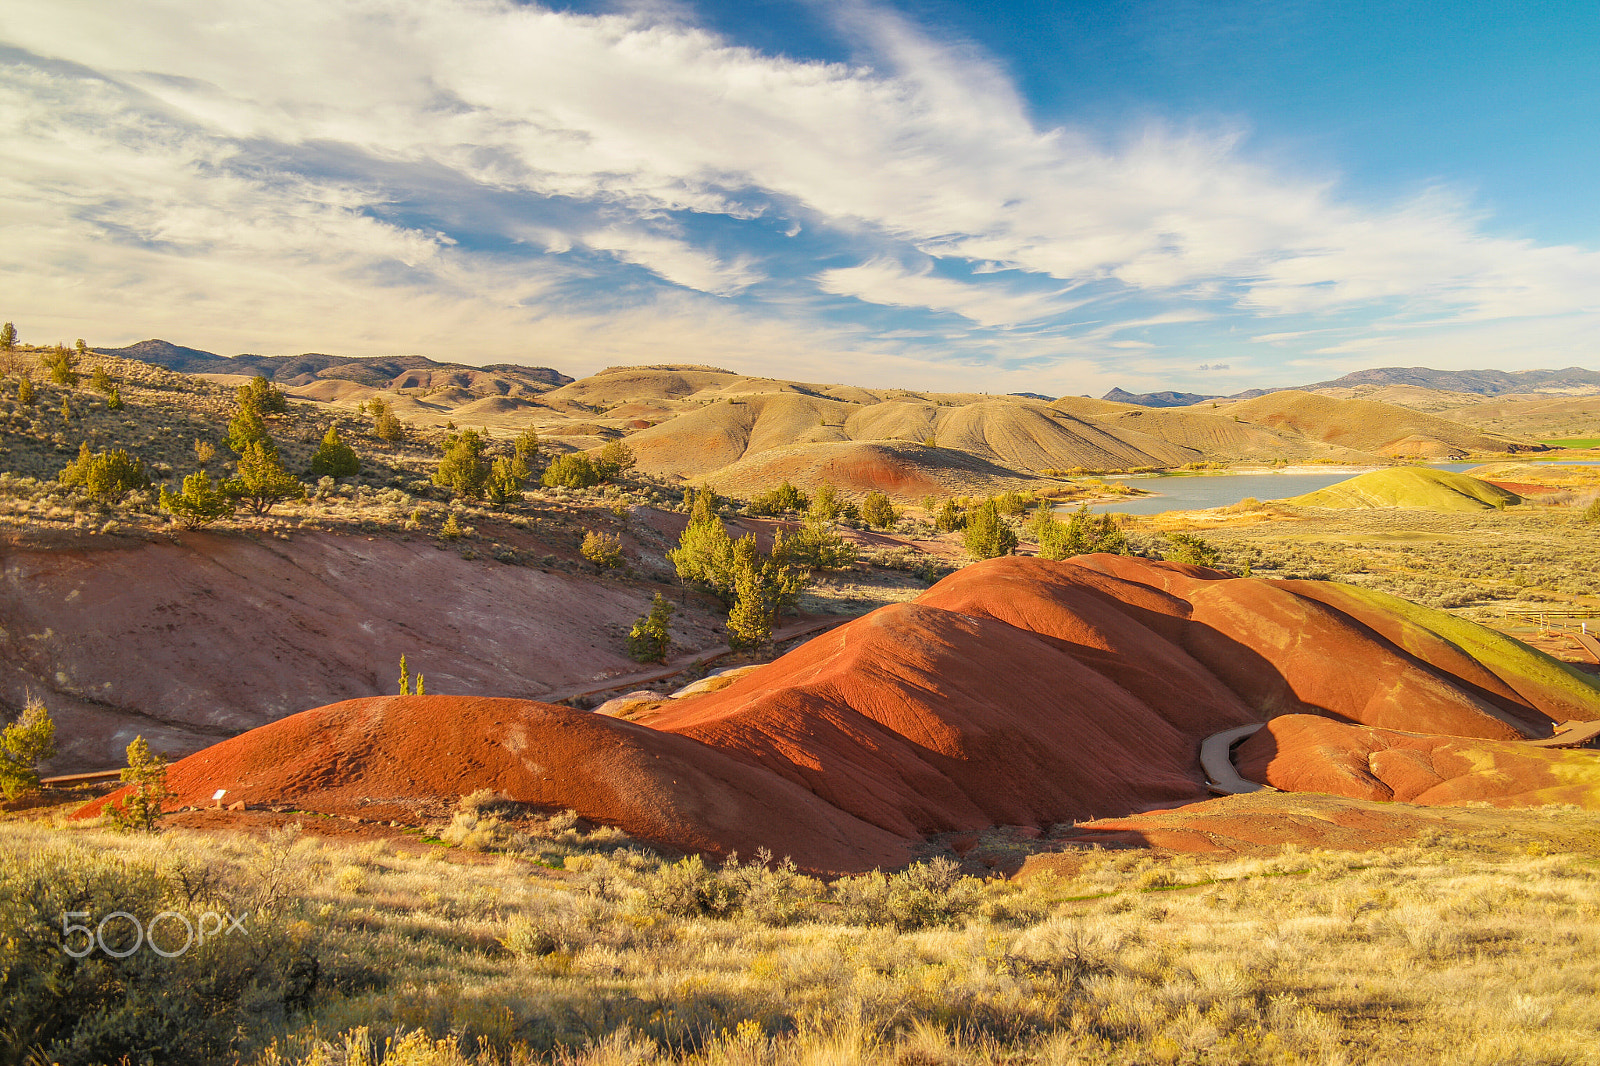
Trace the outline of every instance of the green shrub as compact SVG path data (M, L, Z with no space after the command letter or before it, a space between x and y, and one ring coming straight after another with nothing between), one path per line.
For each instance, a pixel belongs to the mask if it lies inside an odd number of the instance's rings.
M314 477L330 476L335 478L353 476L360 473L361 463L353 448L341 438L336 425L330 425L319 447L310 460L310 474Z
M1206 567L1217 567L1219 560L1218 552L1215 547L1197 535L1177 532L1166 535L1171 547L1163 553L1163 558L1167 561Z
M791 534L781 535L775 542L773 557L789 564L812 569L847 569L856 563L857 553L856 548L835 531L830 523L812 514Z
M831 887L842 917L847 923L866 926L891 925L902 931L953 923L971 912L982 898L982 883L974 878L962 876L958 865L945 857L915 864L892 876L876 871L863 875L838 879Z
M185 477L181 493L174 494L164 485L161 490L159 504L161 509L172 515L186 529L193 529L232 515L234 511L233 501L215 484L206 472L198 471Z
M978 559L986 559L1009 555L1019 544L1017 535L1000 516L994 500L988 499L968 513L964 541L967 551Z
M196 1066L235 1061L249 1036L304 1008L317 982L318 962L309 948L297 946L258 913L251 913L241 931L214 934L181 952L185 921L198 930L206 910L243 912L249 904L228 899L212 906L187 897L178 880L150 861L117 859L92 849L49 843L39 846L0 845L0 926L7 934L0 952L6 977L0 984L0 1062L92 1066L119 1062ZM157 925L156 940L173 957L162 957L146 943L119 959L94 948L82 958L85 932L63 933L66 924L98 929L108 948L120 953L134 946L133 927L124 919L101 920L118 912L137 917L147 929L157 914L176 912Z
M103 366L96 366L91 375L90 386L94 390L107 395L115 390L115 385Z
M541 477L542 484L548 487L563 487L577 489L591 487L601 482L602 474L590 457L583 453L570 453L553 458Z
M267 514L276 503L304 499L306 494L305 485L284 468L275 449L258 440L248 445L236 465L236 476L223 483L221 490L224 495L243 504L257 517Z
M654 595L650 611L634 623L628 637L628 650L630 657L639 662L664 662L670 646L670 620L674 610L673 605L658 592Z
M243 405L229 423L228 430L228 445L236 454L242 456L253 444L262 444L275 452L276 448L260 412L253 406Z
M120 411L124 409L125 405L120 395L120 392L117 387L113 385L110 390L106 403L107 409L113 411Z
M36 402L36 391L30 377L24 372L20 378L18 389L18 404L25 406L33 406Z
M873 529L885 529L893 527L898 520L899 516L887 494L875 490L868 493L861 507L861 517Z
M595 468L603 480L612 480L633 467L636 462L635 454L622 440L616 440L608 443L602 448L595 463Z
M580 554L596 566L597 571L621 566L624 559L622 542L617 535L588 530L580 547Z
M493 462L487 486L487 497L490 504L501 508L522 503L524 498L523 483L526 476L526 467L520 458L510 458L500 457Z
M254 376L250 382L237 388L235 396L237 404L241 409L248 408L255 410L262 418L286 413L288 408L286 395L263 375L258 374Z
M134 459L121 449L91 453L85 441L81 446L78 458L59 473L58 480L63 485L82 488L87 494L103 503L114 502L127 492L146 487L149 482L142 460Z
M0 730L0 790L8 801L39 788L37 764L55 756L55 725L44 704L31 699L16 721Z
M777 488L751 499L745 509L752 515L773 515L803 512L810 507L810 498L785 479Z
M140 735L126 749L128 766L121 771L121 780L132 787L132 792L118 803L107 804L106 811L116 826L127 831L154 832L168 791L166 777L167 763L165 758L152 752Z
M486 455L487 439L474 430L469 429L457 434L453 434L446 439L441 460L432 478L434 484L444 487L465 498L476 499L484 497L492 471L492 465Z
M1130 554L1130 548L1126 536L1111 515L1091 516L1086 505L1082 505L1065 524L1059 521L1048 503L1041 502L1029 524L1040 548L1040 558L1059 560L1090 553Z
M78 359L71 351L58 344L42 357L43 364L49 371L50 380L54 384L69 388L76 387L79 383L79 375L76 369Z
M967 517L957 505L954 499L946 497L934 513L934 523L936 530L942 533L955 531L961 529L966 525Z
M374 420L374 434L382 440L392 443L397 443L406 439L407 427L393 412L392 404L380 397L374 396L365 403ZM449 422L446 428L454 430L454 422Z

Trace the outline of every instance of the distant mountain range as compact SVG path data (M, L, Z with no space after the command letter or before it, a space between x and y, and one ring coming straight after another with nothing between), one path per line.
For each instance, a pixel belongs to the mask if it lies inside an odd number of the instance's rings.
M1207 395L1167 391L1136 394L1115 387L1103 396L1104 400L1154 408L1182 407L1219 399L1252 399L1275 391L1316 391L1364 386L1410 386L1435 390L1490 396L1538 392L1600 392L1600 372L1576 367L1559 370L1534 370L1515 372L1492 370L1443 371L1420 367L1412 368L1388 367L1358 371L1336 379L1283 389L1253 389L1230 395Z
M96 348L101 353L157 364L179 372L194 374L208 373L261 375L279 384L297 386L321 379L346 380L375 388L398 387L442 388L458 387L488 395L540 392L572 382L573 378L550 368L503 364L483 366L443 363L421 356L359 358L310 353L293 356L242 355L226 357L152 338L121 349Z

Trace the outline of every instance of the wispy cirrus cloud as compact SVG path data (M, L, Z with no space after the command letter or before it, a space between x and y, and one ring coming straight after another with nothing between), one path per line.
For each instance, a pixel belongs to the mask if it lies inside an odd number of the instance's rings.
M572 369L695 354L708 342L695 317L729 329L718 349L748 369L783 373L806 348L857 373L987 374L998 368L1148 376L1195 365L1188 348L1224 345L1231 329L1324 357L1437 352L1466 325L1513 321L1548 350L1600 316L1600 253L1489 235L1468 205L1442 191L1383 206L1350 201L1332 179L1284 172L1252 160L1239 131L1145 127L1111 143L1067 127L1041 127L1002 68L974 50L930 39L898 15L863 5L842 8L841 29L859 42L871 65L796 61L742 47L693 26L692 13L589 16L494 0L372 0L356 6L285 0L268 8L241 0L11 0L0 14L0 123L12 132L0 167L1 215L14 265L0 269L12 298L49 326L119 341L164 331L202 346L383 352L463 345L486 360L522 357L535 331L563 340L553 359Z

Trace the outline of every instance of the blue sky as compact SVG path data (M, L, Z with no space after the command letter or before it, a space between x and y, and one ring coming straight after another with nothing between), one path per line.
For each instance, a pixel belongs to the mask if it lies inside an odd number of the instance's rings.
M1600 62L1600 9L1591 3L1354 3L1169 0L988 5L952 1L537 4L492 1L10 0L0 12L0 200L5 308L27 340L122 344L154 335L218 352L412 354L476 363L518 361L584 374L607 365L691 361L773 376L890 386L1055 394L1172 388L1219 393L1318 380L1376 364L1515 369L1600 364Z

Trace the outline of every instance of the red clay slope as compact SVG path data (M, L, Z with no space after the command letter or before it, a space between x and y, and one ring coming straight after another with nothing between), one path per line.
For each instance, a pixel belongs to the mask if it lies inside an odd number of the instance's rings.
M765 844L809 869L833 872L904 864L909 858L908 842L853 818L760 768L682 737L565 707L520 700L441 696L392 696L352 700L300 713L213 746L170 766L171 806L210 805L216 789L227 788L226 803L292 803L302 810L417 821L418 810L484 788L496 789L522 802L575 810L588 819L621 826L642 839L684 850L752 852ZM116 793L82 809L92 815Z
M659 844L715 852L765 846L815 870L862 869L904 854L923 834L1114 816L1201 800L1207 795L1196 755L1201 738L1225 728L1288 713L1495 741L1550 733L1552 715L1537 686L1514 688L1441 637L1426 641L1357 596L1341 611L1332 585L1229 578L1217 571L1112 556L1090 556L1064 563L1014 557L968 566L909 603L885 607L816 639L719 691L674 701L650 720L633 724L534 703L453 698L354 700L269 725L181 761L172 770L181 803L207 802L215 787L248 802L287 802L314 810L397 809L490 786L526 802L568 807Z
M1520 743L1428 735L1347 725L1314 716L1292 715L1277 718L1240 745L1234 756L1242 776L1286 790L1329 793L1353 798L1430 805L1486 802L1498 806L1532 806L1563 802L1590 808L1600 807L1600 752L1544 749Z

